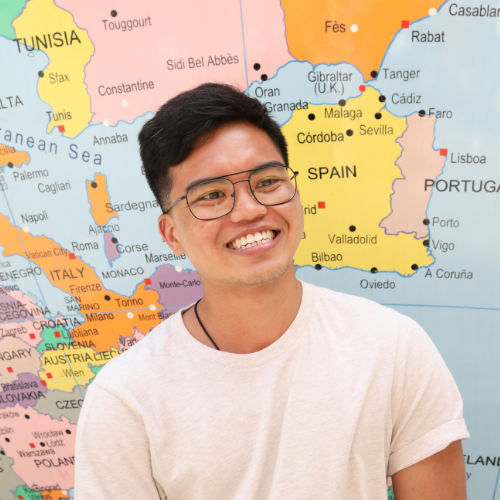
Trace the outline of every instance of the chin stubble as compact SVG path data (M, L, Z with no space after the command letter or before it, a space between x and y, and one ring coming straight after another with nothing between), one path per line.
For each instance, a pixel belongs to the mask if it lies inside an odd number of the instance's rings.
M256 273L250 274L245 276L233 277L228 280L232 285L243 286L256 286L263 285L278 279L285 273L290 265L293 261L293 259L282 267L274 269L265 274L263 273Z

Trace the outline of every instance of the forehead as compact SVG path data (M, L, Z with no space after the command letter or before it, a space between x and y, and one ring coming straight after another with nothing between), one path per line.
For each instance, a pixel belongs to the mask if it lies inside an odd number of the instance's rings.
M186 160L172 169L172 192L175 196L185 190L188 184L198 180L226 175L255 168L268 161L284 161L277 148L267 133L248 123L234 123L224 125L208 136L200 139L201 145L194 149Z

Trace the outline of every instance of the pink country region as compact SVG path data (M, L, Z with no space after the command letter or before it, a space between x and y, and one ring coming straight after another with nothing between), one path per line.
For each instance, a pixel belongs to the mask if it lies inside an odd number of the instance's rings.
M396 140L403 149L401 155L396 162L404 177L396 179L393 184L394 193L391 197L391 204L392 212L380 222L380 227L385 228L385 234L395 235L399 233L416 233L415 238L420 239L428 236L428 227L423 222L426 217L426 212L431 193L431 189L424 191L425 179L435 179L442 171L446 157L440 155L440 151L433 148L435 116L427 116L421 117L417 112L407 117L407 128L401 137Z
M149 111L155 112L167 100L178 93L206 82L220 82L232 84L242 89L247 87L242 21L239 2L232 0L165 2L146 0L140 2L107 0L90 0L86 2L75 2L71 0L56 0L57 5L73 14L76 24L87 31L95 47L95 53L85 68L87 89L91 97L92 122L114 125L120 120L130 122ZM270 78L278 68L292 58L288 52L282 10L278 1L244 0L242 8L249 83L265 74ZM258 72L253 67L256 62L262 67ZM111 11L116 11L116 17L111 16Z
M20 404L10 410L8 419L1 422L5 428L2 443L2 447L8 457L15 458L12 469L26 484L34 485L58 484L61 489L71 489L74 485L74 457L76 425L70 423L66 416L62 416L60 420L54 419L48 415L40 414L31 407L23 408Z
M41 334L43 330L43 325L50 321L45 318L43 309L36 303L35 299L20 291L8 291L3 288L0 292L0 302L4 304L9 303L11 306L0 307L0 328L2 331L2 337L9 336L17 337L32 346L37 346L42 339Z
M120 336L120 340L117 344L118 349L121 350L127 350L143 338L146 336L136 327L134 327L134 332L132 336Z
M242 0L242 14L244 30L248 77L249 86L255 80L262 81L263 74L268 78L274 77L279 68L295 58L289 53L286 35L286 28L284 20L284 12L279 1L275 0Z

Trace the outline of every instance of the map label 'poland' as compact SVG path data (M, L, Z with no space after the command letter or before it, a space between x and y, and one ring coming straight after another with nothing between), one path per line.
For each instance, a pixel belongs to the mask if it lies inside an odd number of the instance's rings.
M372 88L367 88L360 97L343 101L341 105L310 106L309 114L294 112L291 119L283 128L289 147L291 168L299 172L297 181L305 216L305 228L302 241L295 256L295 263L300 266L306 265L323 266L332 269L347 267L375 272L382 271L393 271L405 276L413 274L418 268L429 266L434 260L421 240L415 239L415 233L409 234L387 235L379 223L389 212L394 179L403 178L395 162L401 153L401 146L395 141L406 130L406 119L389 114L379 99L380 94Z
M22 13L13 23L17 35L13 42L17 44L20 55L32 50L40 50L47 54L50 60L49 66L40 75L38 88L41 99L51 105L53 112L47 112L49 122L47 133L55 127L72 139L86 128L92 116L90 109L90 97L87 92L84 69L94 52L94 48L85 30L79 29L76 25L71 14L55 5L53 0L30 0Z

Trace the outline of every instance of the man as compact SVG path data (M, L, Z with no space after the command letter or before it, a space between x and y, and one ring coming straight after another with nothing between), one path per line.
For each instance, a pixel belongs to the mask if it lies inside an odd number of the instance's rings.
M412 319L370 301L320 288L296 279L292 260L303 234L303 214L294 172L289 168L286 141L263 105L228 85L205 84L170 99L144 127L139 137L147 179L164 212L158 220L162 237L176 255L186 254L200 274L206 295L198 302L172 315L135 346L108 363L89 388L79 422L76 449L76 500L133 499L204 500L387 499L387 478L391 476L396 500L465 500L465 469L460 441L469 437L462 415L462 400L452 377L429 336Z

